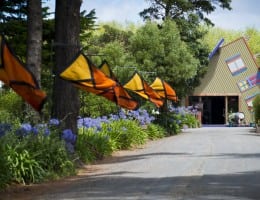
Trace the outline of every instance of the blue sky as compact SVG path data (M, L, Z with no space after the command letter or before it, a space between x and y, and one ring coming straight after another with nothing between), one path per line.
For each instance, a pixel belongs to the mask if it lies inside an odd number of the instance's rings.
M230 11L218 8L215 12L208 16L212 21L216 27L220 27L225 29L244 30L247 28L255 28L260 30L260 5L259 0L232 0L231 7L234 8ZM149 5L146 0L84 0L80 9L89 11L95 8L96 12L96 15L99 21L105 22L114 20L120 23L132 22L137 23L142 23L142 19L137 14ZM50 0L48 4L50 7L54 8L55 0Z

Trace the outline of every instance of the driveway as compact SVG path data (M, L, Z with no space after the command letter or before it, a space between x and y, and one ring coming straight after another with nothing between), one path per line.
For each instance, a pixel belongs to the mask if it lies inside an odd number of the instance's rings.
M60 200L135 200L245 200L260 200L260 137L254 132L254 128L246 127L204 127L206 128L188 129L181 134L155 141L150 142L141 148L129 151L124 151L116 152L112 157L105 160L94 165L90 165L83 169L78 176L52 183L43 184L39 186L32 186L18 190L17 192L2 196L0 199L39 200L47 200L51 199Z

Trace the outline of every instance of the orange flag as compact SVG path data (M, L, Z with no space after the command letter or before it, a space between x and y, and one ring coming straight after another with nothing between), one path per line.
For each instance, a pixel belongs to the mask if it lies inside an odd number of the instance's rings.
M163 101L159 95L149 86L137 72L135 72L131 79L126 83L123 87L134 92L140 96L146 99L151 101L153 103L158 107L160 107L163 105Z
M101 70L97 69L87 57L80 52L77 56L73 61L60 75L60 77L66 80L71 81L74 83L83 87L91 88L102 91L112 87L116 85L116 82L106 76Z
M138 107L138 103L131 97L118 80L112 71L107 61L104 60L101 64L101 66L99 67L101 71L105 74L110 78L117 82L117 84L114 88L114 92L116 96L116 100L118 103L120 105L124 107L129 107L130 105L131 110L135 109Z
M137 108L137 102L131 101L131 97L122 90L116 81L106 76L102 71L95 67L92 63L86 56L79 52L76 58L60 75L60 77L66 80L73 82L75 86L85 91L93 93L102 96L111 101L124 108L131 110Z
M105 59L101 64L99 68L100 68L100 69L105 75L114 80L118 82L118 80L112 71L107 61Z
M19 95L38 112L41 111L42 108L47 97L47 95L41 90L40 89L38 84L34 76L33 75L22 63L15 55L11 50L8 45L4 37L1 34L0 39L1 48L0 69L0 80L4 82L6 85L10 87Z
M154 81L150 86L151 87L160 95L160 97L167 99L172 100L176 102L178 99L176 95L176 92L175 91L169 84L157 77Z

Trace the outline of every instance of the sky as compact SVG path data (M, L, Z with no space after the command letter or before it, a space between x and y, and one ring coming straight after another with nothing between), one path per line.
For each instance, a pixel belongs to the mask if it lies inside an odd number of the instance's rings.
M217 27L234 30L244 30L247 28L255 28L260 31L260 5L259 0L232 0L231 6L232 10L231 11L217 7L215 11L207 16L215 25ZM143 22L138 13L149 6L146 0L83 0L81 10L86 10L87 12L95 8L96 12L97 22L103 22L116 21L120 23L129 23L127 22L141 23ZM53 10L55 4L55 0L51 0L48 4Z

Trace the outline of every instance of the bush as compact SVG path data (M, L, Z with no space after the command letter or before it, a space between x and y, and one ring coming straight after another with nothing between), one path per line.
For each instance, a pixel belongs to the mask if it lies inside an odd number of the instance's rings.
M124 120L120 119L122 120L113 121L109 124L103 124L102 129L111 139L114 142L116 150L126 149L130 149L131 148L145 143L148 138L147 134L141 126L140 126L138 121L134 120L130 120L126 119Z
M105 156L110 155L113 151L113 143L107 134L103 133L102 131L98 131L93 128L84 128L84 127L79 129L78 137L77 139L76 146L76 150L80 158L83 162L88 163L92 162L95 160L99 160L103 158Z
M157 124L148 124L146 129L145 130L147 134L149 139L154 140L160 138L162 138L166 136L167 132L164 128Z
M11 180L12 178L11 172L8 165L8 156L7 152L6 152L3 144L3 140L0 138L0 169L1 170L0 173L0 190L4 189Z
M260 95L258 95L254 98L253 103L253 109L254 113L255 123L259 125L260 123Z
M23 105L24 105L22 100L16 93L11 90L5 90L1 92L0 99L0 122L9 122L9 123L16 119L20 117L22 117L23 111L22 112ZM0 88L0 90L4 90L2 89Z
M181 122L181 116L177 114L170 112L166 112L168 113L160 113L157 118L155 122L161 126L167 131L167 135L172 135L177 134L181 132L181 126L180 128Z
M52 179L58 177L66 176L70 175L75 174L75 166L72 160L72 155L70 155L66 149L64 140L61 140L60 136L57 132L53 131L47 134L43 129L38 132L35 132L35 129L30 129L30 124L23 124L22 128L18 129L14 129L8 132L5 132L0 139L0 148L3 153L1 158L5 164L1 164L1 170L8 170L5 172L1 172L1 174L7 174L0 176L0 185L4 186L12 182L22 183L24 184L35 183L47 179Z

